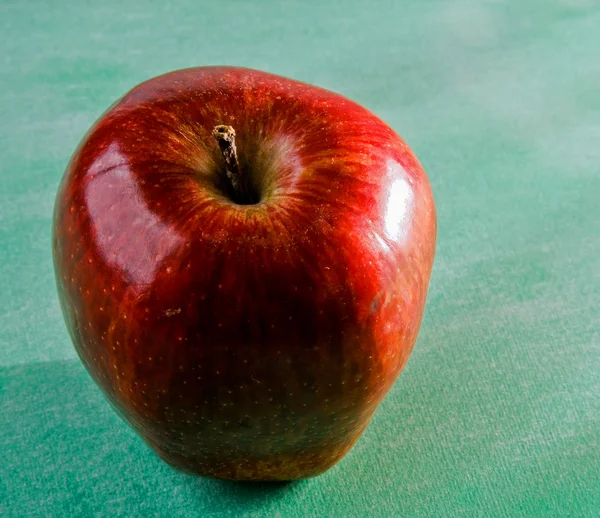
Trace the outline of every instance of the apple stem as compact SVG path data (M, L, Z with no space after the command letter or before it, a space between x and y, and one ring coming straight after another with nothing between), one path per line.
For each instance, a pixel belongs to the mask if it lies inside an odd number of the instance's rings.
M233 192L233 201L242 204L250 204L254 203L251 193L246 182L245 176L241 174L235 142L235 131L233 127L226 125L218 125L213 129L212 134L217 141L226 164L226 175Z

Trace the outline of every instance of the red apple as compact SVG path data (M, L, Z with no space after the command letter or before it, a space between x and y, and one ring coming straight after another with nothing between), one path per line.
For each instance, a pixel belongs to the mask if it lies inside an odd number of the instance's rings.
M434 203L426 175L410 149L392 129L366 109L335 93L271 74L240 68L209 67L175 71L140 84L110 108L87 134L70 161L56 199L53 233L53 253L59 297L71 339L84 365L119 413L168 464L190 473L237 480L290 480L318 475L336 463L356 442L408 359L419 331L434 254L436 227Z

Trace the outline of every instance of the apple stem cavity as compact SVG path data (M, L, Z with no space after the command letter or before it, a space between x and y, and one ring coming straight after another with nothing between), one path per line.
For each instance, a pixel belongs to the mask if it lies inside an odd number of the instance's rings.
M213 128L212 134L216 139L224 159L226 166L226 176L231 192L231 197L234 202L243 205L249 205L258 203L258 198L249 186L246 177L240 170L235 141L235 131L233 127L226 125L218 125Z

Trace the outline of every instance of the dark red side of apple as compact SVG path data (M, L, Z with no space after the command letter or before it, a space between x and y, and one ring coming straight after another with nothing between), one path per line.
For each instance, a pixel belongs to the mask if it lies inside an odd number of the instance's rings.
M331 466L353 446L407 360L416 339L424 307L435 247L436 217L429 184L417 159L393 130L367 110L337 94L277 76L250 70L220 67L182 70L142 83L109 109L88 133L70 161L57 197L54 219L53 251L60 302L75 348L93 378L120 412L165 461L190 473L235 479L293 479L317 475ZM223 174L224 162L211 131L219 123L234 127L240 165L261 201L253 206L232 203Z

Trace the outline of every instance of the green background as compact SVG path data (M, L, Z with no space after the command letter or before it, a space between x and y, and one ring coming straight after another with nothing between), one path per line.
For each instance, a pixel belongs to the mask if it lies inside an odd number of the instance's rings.
M0 2L0 515L17 516L557 516L600 516L600 6L597 1L515 0L344 2L316 0L297 2L237 1L136 2L108 1ZM80 364L69 341L56 299L50 250L50 223L55 191L70 154L90 124L119 96L142 80L173 69L208 64L244 65L277 73L333 89L361 103L390 123L416 151L431 179L439 215L438 249L423 328L411 360L357 446L338 466L319 478L287 485L244 485L187 477L162 464L109 407Z

